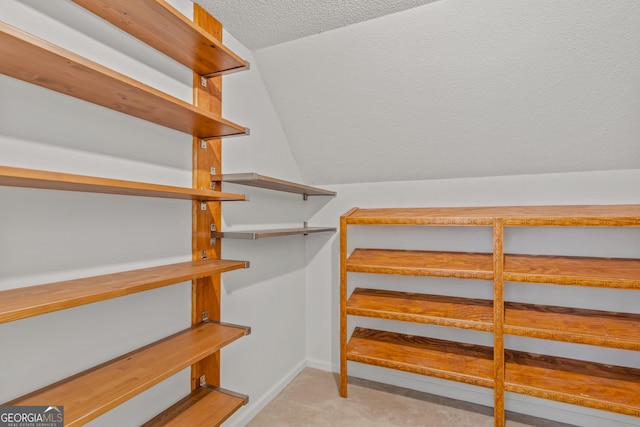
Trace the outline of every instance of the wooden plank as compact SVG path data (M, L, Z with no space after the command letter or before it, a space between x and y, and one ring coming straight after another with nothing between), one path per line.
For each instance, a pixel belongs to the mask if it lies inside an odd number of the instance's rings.
M548 306L511 302L507 302L506 307L505 333L514 335L600 346L630 350L640 351L640 314L624 313L555 306Z
M487 332L493 332L493 315L492 300L487 300L394 291L356 288L347 302L347 314L352 315L379 318L400 321L430 324L435 324L441 326L469 329Z
M164 0L73 0L73 1L116 26L189 68L200 75L241 70L248 68L248 63L222 44L219 40L199 27Z
M339 305L340 314L340 388L339 392L341 397L348 397L347 352L347 332L348 322L346 305L347 307L347 252L348 248L347 243L347 235L348 229L346 219L351 213L358 209L354 208L349 211L340 217L340 292Z
M0 323L8 322L20 319L118 297L153 289L222 272L230 271L246 267L246 261L240 261L205 259L128 271L15 289L0 291Z
M200 426L218 426L227 419L241 407L245 401L241 398L202 387L199 387L187 396L179 401L163 412L142 425L142 427L158 427L162 426L169 427Z
M640 226L640 205L630 205L525 206L461 207L415 208L392 208L360 209L350 214L347 220L348 224L373 225L387 224L392 225L480 225L492 226L494 218L503 218L505 226Z
M505 387L507 391L613 412L640 417L640 394L638 390L640 382L640 369L602 364L594 362L512 351L506 351L506 382Z
M245 128L208 111L199 108L133 79L11 26L0 21L0 57L5 58L0 63L0 73L86 101L173 129L203 138L244 134Z
M504 277L505 281L567 285L630 289L640 289L640 259L555 256L539 255L515 255L511 254L505 256L505 267Z
M221 258L222 240L218 239L212 242L211 229L222 230L222 203L208 202L203 210L200 203L193 203L192 214L192 258L196 260L203 257L217 259ZM209 139L203 142L194 136L192 147L192 180L194 188L208 188L214 174L222 172L222 141L218 139ZM192 324L197 324L201 321L203 312L208 313L208 317L215 321L221 321L221 275L212 275L192 281ZM194 71L192 84L193 88L193 102L199 108L218 115L222 114L222 77L215 77L208 80L206 86L202 86L200 76ZM200 386L200 379L203 375L207 383L216 386L220 386L220 353L217 352L191 366L191 389L194 390ZM222 41L222 25L199 5L194 2L194 25L217 40ZM220 183L216 182L216 188L220 189Z
M485 387L493 388L493 349L488 347L396 333L361 328L357 327L353 333L347 347L347 360L415 373Z
M493 280L492 254L456 252L383 249L354 249L347 261L347 271L365 273L422 276L452 277L485 280Z
M203 323L88 370L54 384L9 402L5 405L48 405L52 402L65 407L65 426L82 425L148 389L185 368L215 352L244 335L244 330L210 323Z
M493 336L494 340L493 356L494 360L494 427L503 427L505 423L505 404L504 400L505 362L504 353L505 349L504 338L504 320L505 316L504 297L504 282L503 278L504 262L504 221L499 218L494 220L493 229L493 258L494 280L493 313L494 311L494 332Z
M46 171L0 166L0 185L7 186L43 189L111 194L162 198L207 201L222 201L245 200L245 195L208 190L204 190L121 180Z
M219 174L213 177L213 180L226 182L255 187L304 195L305 196L335 196L336 192L279 179L250 172L247 173Z

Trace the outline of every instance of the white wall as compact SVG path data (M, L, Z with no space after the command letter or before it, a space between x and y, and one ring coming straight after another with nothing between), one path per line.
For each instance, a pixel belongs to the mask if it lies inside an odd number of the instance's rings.
M535 0L445 0L258 50L256 54L267 86L305 180L313 184L335 184L626 169L639 168L640 160L638 146L640 106L640 2L633 0Z
M0 187L0 290L187 260L191 259L191 206L184 201ZM191 136L49 91L0 75L0 164L183 186L191 186ZM0 402L4 402L190 326L190 283L182 283L156 290L0 325ZM223 242L223 257L251 261L251 268L223 274L223 320L252 326L254 333L230 345L222 354L222 386L251 396L251 406L241 411L245 416L305 364L305 246L302 238L250 242ZM0 19L182 99L190 101L192 72L68 1L8 0L0 2ZM223 141L224 172L253 171L299 181L300 176L256 68L250 70L224 78L223 116L252 129L252 134ZM250 224L301 223L306 212L301 197L259 190L247 191L252 201L225 204L223 219L228 228ZM189 391L189 374L188 369L95 420L91 425L138 426ZM252 62L251 54L226 34L228 45ZM190 0L171 1L189 16L193 6ZM246 188L229 186L226 191L245 192Z
M339 216L354 207L476 206L507 205L590 204L640 203L640 169L631 170L464 179L394 182L324 186L338 192L337 196L312 218L313 223L339 226ZM308 242L309 263L307 269L307 308L308 364L313 367L338 372L339 353L339 240L337 234L327 242ZM640 228L546 229L525 229L506 231L506 250L518 253L537 253L603 256L640 257ZM356 247L410 248L471 251L491 251L491 230L482 228L396 227L349 227L349 251ZM612 290L544 285L507 284L506 299L640 313L637 291ZM396 288L418 292L428 292L492 299L492 286L490 282L449 279L370 275L353 273L348 276L349 287ZM348 373L352 375L487 405L493 405L491 390L349 362ZM561 404L549 401L507 394L506 409L583 426L640 426L640 419ZM507 337L507 346L533 352L545 352L577 358L591 358L607 363L640 367L638 352L597 348L538 340ZM383 322L358 319L358 324L450 339L492 345L492 337L488 334L424 325L409 325L398 322ZM351 317L350 328L357 322Z

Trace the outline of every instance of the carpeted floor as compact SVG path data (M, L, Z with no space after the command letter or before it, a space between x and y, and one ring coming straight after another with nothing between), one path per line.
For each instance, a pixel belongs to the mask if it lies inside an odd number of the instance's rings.
M493 427L492 409L487 407L358 379L350 379L347 399L341 398L338 393L338 375L309 368L306 368L262 411L247 425L251 427L410 427L414 426L443 427ZM507 413L507 427L570 427L568 425L517 414Z

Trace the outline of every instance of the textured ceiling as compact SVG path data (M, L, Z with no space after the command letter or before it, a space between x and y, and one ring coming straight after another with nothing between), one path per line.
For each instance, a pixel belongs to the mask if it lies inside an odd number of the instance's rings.
M429 3L436 0L194 0L220 21L228 32L250 49L255 50L274 45L375 18Z
M558 0L445 0L256 51L255 59L305 182L312 184L328 184L531 174L640 168L640 1Z

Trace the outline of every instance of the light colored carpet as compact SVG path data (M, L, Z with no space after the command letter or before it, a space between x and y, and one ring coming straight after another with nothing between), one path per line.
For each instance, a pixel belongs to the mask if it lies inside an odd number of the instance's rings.
M415 426L442 427L493 427L492 409L486 407L359 379L350 379L348 388L349 398L340 398L338 391L339 378L337 374L306 368L271 402L249 423L248 427L407 427ZM567 425L522 415L508 413L506 423L508 427L568 427Z

